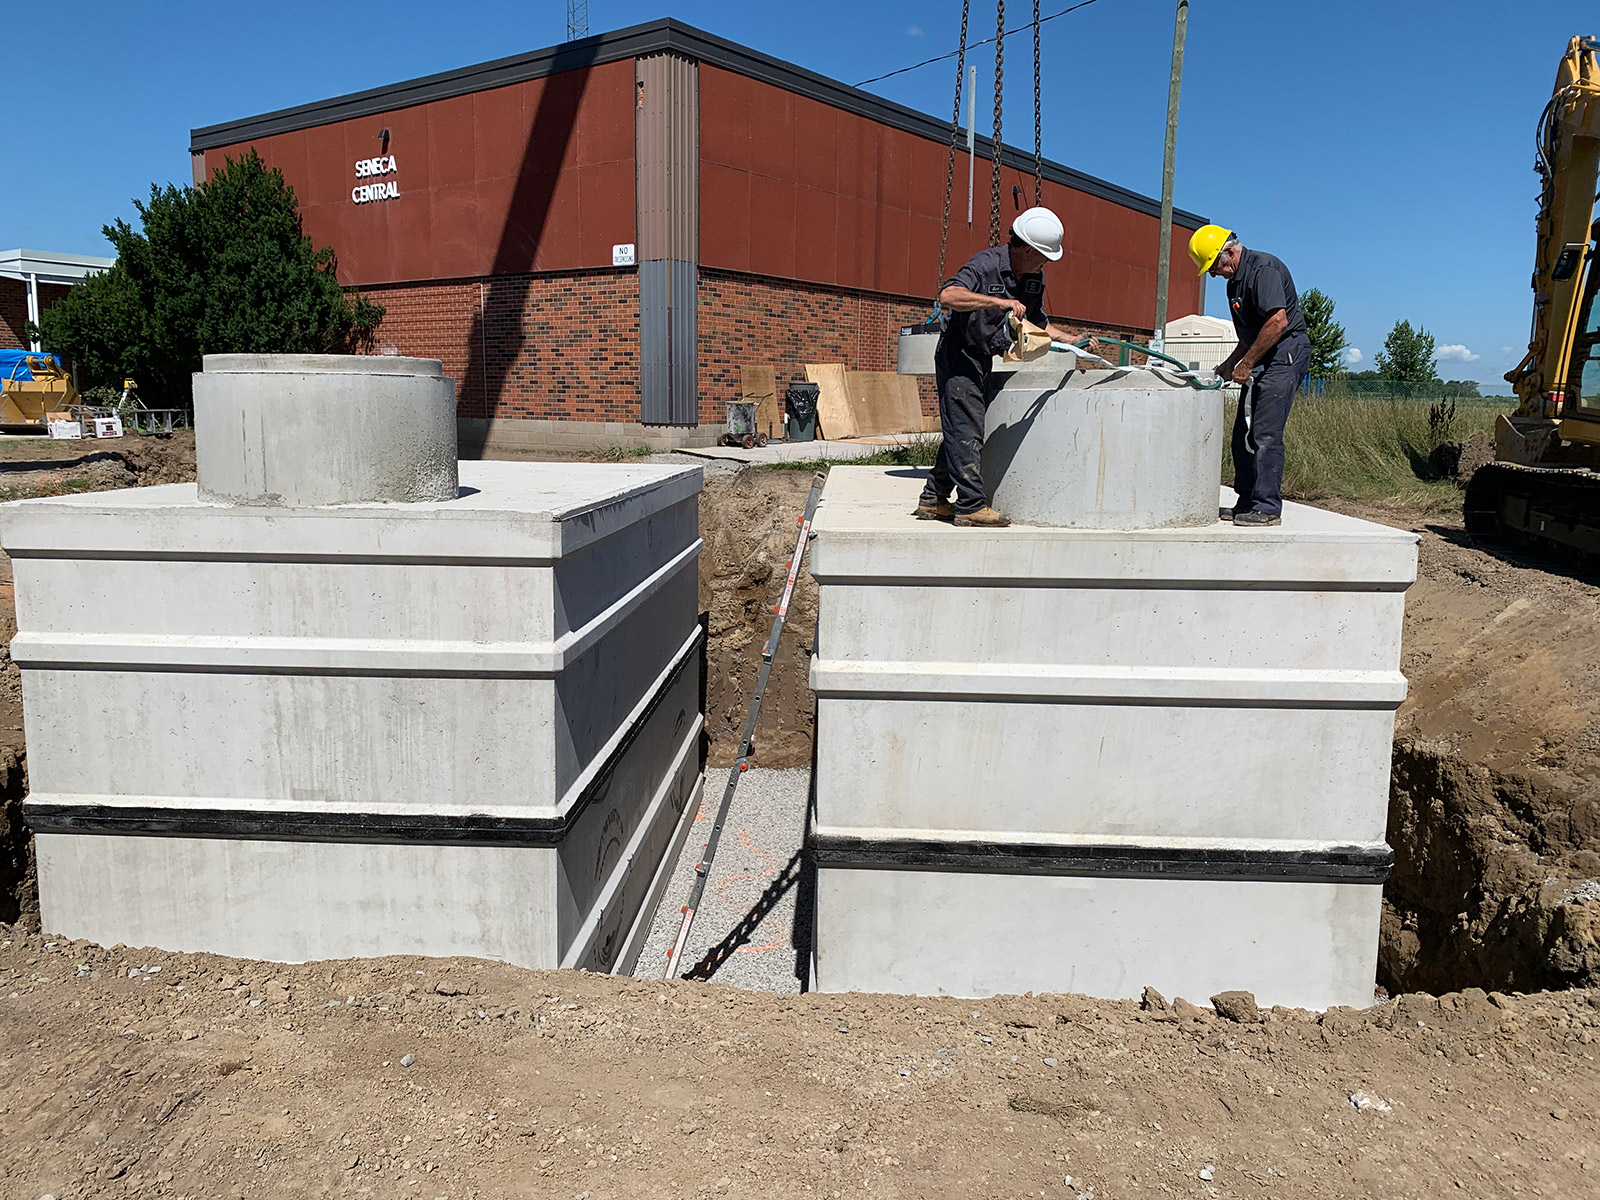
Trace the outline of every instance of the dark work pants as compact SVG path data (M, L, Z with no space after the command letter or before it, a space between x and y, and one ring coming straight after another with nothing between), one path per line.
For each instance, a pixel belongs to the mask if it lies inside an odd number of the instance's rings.
M1276 516L1282 513L1281 492L1285 458L1284 431L1295 394L1309 367L1309 341L1299 337L1281 341L1264 364L1257 368L1252 381L1242 393L1232 435L1232 451L1235 468L1234 487L1239 496L1239 511L1250 510Z
M987 402L983 378L975 364L964 362L949 364L942 353L935 360L942 440L930 477L922 493L920 503L930 505L945 501L954 489L956 510L960 513L972 513L986 506L987 499L980 471L980 454L984 439Z

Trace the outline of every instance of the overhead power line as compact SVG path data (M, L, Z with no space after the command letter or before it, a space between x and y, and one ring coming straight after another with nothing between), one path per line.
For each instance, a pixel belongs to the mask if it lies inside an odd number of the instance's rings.
M952 51L885 74L862 81L854 86L861 87L956 57L959 51ZM1098 0L1080 0L1080 2L1040 19L1040 24L1047 22L1098 2ZM1031 28L1034 22L1028 21L1004 32L1007 36ZM995 36L970 43L964 48L970 50L996 41Z

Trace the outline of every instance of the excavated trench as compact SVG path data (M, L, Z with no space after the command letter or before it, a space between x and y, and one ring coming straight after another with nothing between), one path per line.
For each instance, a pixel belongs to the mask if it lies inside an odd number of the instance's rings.
M1378 981L1392 993L1419 991L1444 993L1472 987L1509 992L1596 985L1600 979L1600 808L1591 797L1575 796L1525 775L1503 774L1463 760L1442 745L1401 737L1394 746L1388 838L1395 851L1395 868L1386 887Z

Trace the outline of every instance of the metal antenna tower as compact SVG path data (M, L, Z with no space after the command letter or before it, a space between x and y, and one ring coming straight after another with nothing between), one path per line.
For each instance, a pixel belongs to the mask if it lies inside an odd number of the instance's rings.
M567 41L587 37L589 33L588 20L588 0L567 0Z

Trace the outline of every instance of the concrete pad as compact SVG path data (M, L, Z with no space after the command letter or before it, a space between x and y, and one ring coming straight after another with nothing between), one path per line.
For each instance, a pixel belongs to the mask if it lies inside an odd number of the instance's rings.
M816 440L809 442L770 442L766 447L748 448L717 446L678 449L676 453L684 456L752 465L770 465L789 462L807 462L817 460L843 462L872 456L894 448L913 445L925 439L939 439L941 434L918 432L847 440Z

